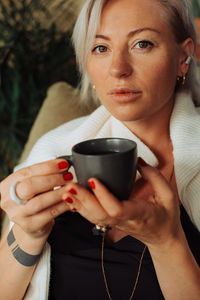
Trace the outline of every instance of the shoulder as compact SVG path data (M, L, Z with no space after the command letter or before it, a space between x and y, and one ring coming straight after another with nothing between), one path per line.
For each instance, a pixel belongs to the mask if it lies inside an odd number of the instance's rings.
M33 147L29 155L26 160L19 165L15 167L15 170L17 170L30 165L40 162L52 159L54 159L58 156L60 151L63 152L68 135L70 134L84 123L89 117L90 116L85 116L73 120L63 124L52 130L51 130L38 139L38 140Z
M52 159L54 159L59 156L65 155L71 153L71 149L73 145L79 142L87 139L94 138L102 128L103 125L110 119L110 114L102 105L93 112L90 115L78 118L64 124L50 131L41 137L36 143L32 149L27 159L21 164L16 167L15 170L40 162Z
M89 117L89 115L87 116L82 117L75 119L74 119L68 122L61 125L45 134L39 139L37 143L41 143L41 142L49 140L52 142L57 139L58 139L64 135L64 136L69 133L76 129L84 123Z

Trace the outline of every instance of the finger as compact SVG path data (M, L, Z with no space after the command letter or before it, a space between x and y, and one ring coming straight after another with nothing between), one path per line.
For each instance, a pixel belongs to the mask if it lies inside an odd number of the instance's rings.
M68 204L63 201L60 202L52 206L47 208L47 209L40 212L39 214L33 215L23 219L23 224L20 223L19 225L27 232L36 232L42 230L45 226L51 222L57 217L62 214L70 210Z
M3 204L6 202L10 199L9 194L10 188L13 183L22 181L27 178L34 176L50 175L51 174L61 173L68 170L69 166L68 162L66 160L60 159L54 159L56 160L51 160L37 164L27 167L26 167L15 172L8 176L7 178L0 182L0 188L1 200Z
M158 169L154 168L147 164L146 163L145 161L140 158L138 160L138 167L139 171L144 179L146 179L151 185L158 198L167 199L172 199L170 198L174 196L174 193L168 182L164 176L160 173Z
M97 198L89 191L83 187L75 183L71 183L67 185L66 189L66 193L64 194L63 195L62 199L67 202L70 206L72 210L76 209L80 214L91 222L96 224L103 225L107 222L108 216L101 204L99 202Z
M24 205L23 206L23 212L24 216L28 216L37 214L44 210L48 209L48 208L53 206L59 203L59 202L63 202L62 197L66 190L66 187L62 187L58 189L57 189L41 194L39 194L29 201Z
M122 202L121 202L104 186L98 179L94 178L90 178L90 179L88 182L93 191L95 195L98 199L104 209L110 217L117 218L122 217Z
M93 178L91 179L90 180L90 186L93 187L93 190L96 196L108 215L111 217L113 225L118 223L118 221L121 221L129 219L140 219L144 214L145 207L149 204L143 199L137 198L139 199L134 199L134 201L129 200L119 201L102 183L98 180L94 178Z
M46 217L42 223L43 225L47 223L44 222L51 220L54 216L55 217L64 211L64 212L71 209L70 208L62 199L62 195L65 191L63 186L62 188L54 190L51 191L43 194L38 195L23 205L17 205L15 206L13 205L9 207L9 219L15 223L20 225L26 232L26 228L30 224L26 225L28 219L32 220L32 218L31 217L43 214L43 212L46 212ZM58 204L58 208L57 210L57 206ZM54 213L54 209L55 207L55 211Z
M17 181L21 181L25 178L29 178L30 177L39 175L42 176L47 175L54 174L68 170L69 166L69 164L66 160L60 159L53 159L55 160L51 160L36 164L23 168L10 175L10 177L17 176Z
M53 189L53 188L61 186L65 184L73 179L73 177L72 173L68 172L67 172L63 174L57 174L42 176L35 176L27 178L24 180L18 183L15 188L15 192L18 197L23 200L27 200L31 199L36 195Z

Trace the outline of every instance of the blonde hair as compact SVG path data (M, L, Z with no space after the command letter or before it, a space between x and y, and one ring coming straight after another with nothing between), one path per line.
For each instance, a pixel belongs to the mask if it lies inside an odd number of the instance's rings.
M74 30L72 38L76 54L77 61L81 77L81 99L87 103L87 99L91 99L91 94L94 101L98 102L98 97L92 92L92 84L87 71L87 57L91 50L92 44L94 40L96 32L100 23L101 14L104 6L109 0L86 0L80 13L74 28ZM196 55L198 37L197 36L197 30L194 21L190 0L156 0L163 8L167 17L167 21L172 30L177 44L179 44L189 37L193 40L195 49L189 69L184 87L180 87L177 83L176 92L180 90L180 88L187 91L191 91L194 102L196 105L200 105L200 89L196 73L197 68Z

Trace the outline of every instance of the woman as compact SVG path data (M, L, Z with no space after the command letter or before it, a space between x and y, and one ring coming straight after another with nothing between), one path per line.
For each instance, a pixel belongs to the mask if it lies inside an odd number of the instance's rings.
M200 216L199 185L200 175L199 134L199 113L194 103L199 104L199 97L194 81L194 74L196 43L195 31L189 11L189 1L135 0L115 0L103 1L87 0L75 27L74 42L82 78L82 93L84 98L93 85L96 94L102 104L91 116L76 120L64 125L42 137L34 147L28 159L11 175L1 183L2 208L6 211L13 225L6 233L0 249L0 286L3 299L87 299L190 299L195 300L200 299L200 270L199 266ZM139 155L138 169L142 177L135 183L135 187L130 199L120 202L94 177L89 180L93 193L73 182L68 163L64 160L55 158L70 152L72 145L85 139L102 137L115 136L128 138L137 142ZM95 237L91 232L95 223L99 236ZM49 243L51 247L51 279L50 276L50 252Z

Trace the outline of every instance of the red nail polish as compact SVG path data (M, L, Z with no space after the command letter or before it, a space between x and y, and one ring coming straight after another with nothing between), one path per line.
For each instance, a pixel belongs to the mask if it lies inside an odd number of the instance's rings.
M74 203L73 202L73 201L70 197L66 197L68 198L64 199L64 201L70 204Z
M95 185L94 181L90 180L89 179L88 183L90 187L90 188L94 190L95 189Z
M77 193L75 189L73 188L71 188L67 191L70 193L74 195L77 195Z
M64 180L69 181L67 180L72 180L73 178L73 177L72 173L69 172L64 174L63 175Z
M62 161L58 163L58 169L64 169L68 168L69 165L67 161Z
M138 163L139 165L144 167L149 165L140 157L138 159Z

